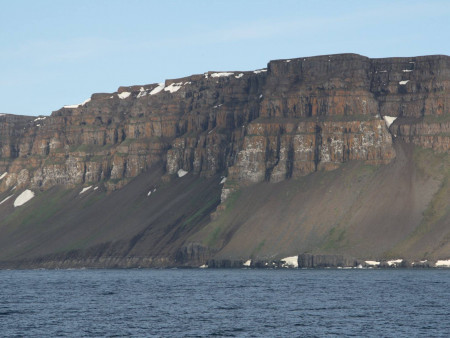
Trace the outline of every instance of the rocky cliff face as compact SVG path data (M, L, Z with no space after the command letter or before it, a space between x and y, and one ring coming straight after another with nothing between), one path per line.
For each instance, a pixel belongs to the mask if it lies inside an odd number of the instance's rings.
M361 160L371 163L386 163L396 156L392 146L392 136L424 147L446 152L450 146L449 96L450 58L446 56L380 59L371 59L358 55L347 54L271 61L266 69L247 72L212 72L145 86L120 87L117 92L109 94L93 94L90 100L80 105L67 106L46 117L32 117L0 116L1 131L0 138L1 153L0 171L8 173L1 183L2 192L14 186L44 189L60 184L71 186L78 184L104 182L109 189L115 189L160 161L164 163L168 174L173 174L182 169L206 176L221 173L229 176L229 186L234 180L244 184L265 181L278 181L307 174L321 169L330 170L349 160ZM387 131L386 117L397 118Z
M450 57L444 56L375 59L353 54L324 56L271 61L265 69L250 71L211 72L151 85L120 87L117 92L93 94L90 99L79 105L66 106L48 116L32 117L8 115L0 116L0 193L6 197L24 188L45 192L57 187L71 188L83 185L95 185L109 193L125 186L133 179L151 173L160 178L153 178L152 185L169 183L181 169L205 180L221 177L222 190L213 199L206 196L182 215L173 215L172 223L161 225L162 233L175 231L178 245L175 257L182 261L204 262L221 249L221 245L204 246L204 242L212 242L185 229L193 241L181 240L179 232L174 230L178 223L186 225L202 220L218 207L213 220L227 207L225 202L232 192L244 187L266 182L274 183L301 178L308 174L333 171L353 162L378 166L396 162L412 163L409 147L429 148L435 154L449 154L450 145ZM396 163L392 170L399 179L406 180L402 173L409 167ZM437 199L442 204L448 191L444 178ZM413 171L406 176L422 190L428 180L417 181ZM324 214L323 224L334 225L337 213L332 215ZM431 191L422 202L417 215L424 211L432 197ZM230 229L221 243L228 243L236 230ZM302 237L301 241L292 242L291 248L302 243L318 243ZM364 221L364 214L356 216L354 226ZM299 216L293 220L302 226L307 220ZM150 216L146 214L138 221L133 221L136 227ZM406 220L417 228L421 219ZM246 223L250 215L243 215L238 224ZM240 242L224 252L236 252ZM404 207L404 211L419 203L415 201ZM438 184L433 181L433 194L437 191ZM351 224L342 214L342 224ZM395 238L399 241L405 233L399 232ZM335 183L338 190L349 188ZM447 216L442 216L438 221L444 224ZM143 249L142 255L155 256ZM350 213L352 209L347 205L343 209ZM103 245L100 239L93 245ZM167 237L164 243L173 243ZM317 194L317 202L323 198ZM257 238L262 244L265 238ZM374 212L370 217L379 217ZM403 149L399 157L398 149Z

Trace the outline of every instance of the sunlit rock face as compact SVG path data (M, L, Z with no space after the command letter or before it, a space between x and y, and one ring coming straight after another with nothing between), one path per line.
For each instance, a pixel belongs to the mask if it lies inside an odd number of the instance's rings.
M157 163L164 163L166 175L175 175L180 169L207 177L220 172L229 178L224 188L229 190L233 184L248 184L264 181L277 182L321 170L333 170L346 161L358 160L373 164L386 164L396 156L392 143L397 139L445 153L450 149L450 58L446 56L374 59L354 54L334 55L271 61L265 70L213 72L142 86L120 87L117 92L93 94L91 98L82 104L66 106L46 117L32 117L8 115L0 116L0 174L9 173L0 180L0 192L15 186L46 190L55 185L73 186L86 183L105 182L108 189L116 189Z

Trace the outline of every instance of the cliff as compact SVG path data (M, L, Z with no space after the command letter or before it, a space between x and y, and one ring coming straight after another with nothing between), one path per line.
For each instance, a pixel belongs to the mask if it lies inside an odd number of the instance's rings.
M79 105L66 106L46 117L0 116L0 228L3 261L23 261L37 259L43 262L59 262L72 257L81 264L104 266L202 264L211 259L240 259L268 257L308 252L354 255L359 258L382 257L396 254L414 258L450 256L449 176L450 120L449 106L450 56L373 59L353 54L326 56L270 61L266 69L251 71L210 72L150 85L121 87L114 93L93 94L90 99ZM34 199L20 207L14 207L14 201L25 188L36 194ZM182 189L181 181L191 183ZM94 256L104 263L93 263Z

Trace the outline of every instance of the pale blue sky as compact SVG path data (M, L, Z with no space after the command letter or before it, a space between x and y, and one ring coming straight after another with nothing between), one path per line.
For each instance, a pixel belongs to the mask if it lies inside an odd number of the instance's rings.
M0 0L0 113L31 115L47 115L65 105L81 103L95 92L112 92L122 85L148 84L212 70L250 70L265 67L269 60L337 53L352 52L372 57L411 56L435 54L450 54L450 1L387 1L377 0L339 1L227 0L221 1L203 0L156 1L134 0Z

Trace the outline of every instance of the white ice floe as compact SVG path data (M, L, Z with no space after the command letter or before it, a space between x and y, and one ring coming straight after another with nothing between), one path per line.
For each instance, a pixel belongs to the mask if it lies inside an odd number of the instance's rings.
M388 129L392 123L397 119L397 117L385 116L382 118L386 121L385 122Z
M26 203L34 197L35 195L33 191L26 189L28 190L23 191L15 200L14 203L14 207L22 206L22 205Z
M281 262L285 262L282 265L282 267L298 268L298 256L289 256L291 257L286 257L282 259L281 258Z
M80 195L86 192L87 191L92 188L92 186L88 186L88 187L83 188L79 194Z
M243 262L243 266L250 267L251 265L252 260L250 259L248 260L244 263Z
M393 260L387 261L387 264L390 266L397 265L403 262L403 259L395 259L397 260Z
M435 265L437 267L450 267L450 259L446 260L438 260Z
M163 83L159 83L157 87L156 87L148 94L153 95L154 95L160 92L165 88L165 84Z
M241 73L235 76L235 78L238 78L236 79L243 77L244 75L244 73Z
M41 120L45 120L47 118L45 117L39 117L35 119L34 118L34 122Z
M253 71L253 73L258 74L263 72L267 72L267 69L261 69Z
M9 173L5 172L1 175L0 176L0 180L4 178L4 177Z
M199 268L203 269L208 268L208 265L205 264L199 267Z
M8 200L15 195L11 195L7 197L0 202L0 206L2 204Z
M221 77L227 77L232 75L235 73L229 72L220 72L218 73L213 73L210 75L212 78Z
M401 85L405 85L410 81L408 80L403 80L405 81L400 81L399 84Z
M121 99L125 99L128 98L131 94L131 92L123 92L119 94L118 93L118 97Z
M411 72L414 70L404 69L406 70L401 70L404 72Z
M182 87L183 83L181 82L179 83L173 83L168 86L164 88L164 91L170 91L168 92L173 93L177 91Z
M219 184L224 184L227 180L227 178L225 177L223 177L220 182Z
M380 264L380 262L378 261L372 261L368 260L370 261L365 261L366 265L373 266L379 266Z
M179 169L177 173L178 177L180 177L180 178L184 176L189 172L182 169Z

